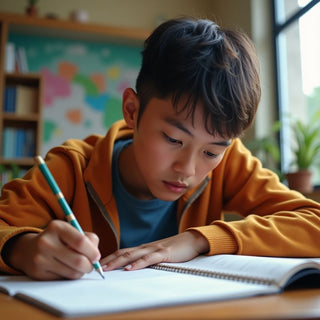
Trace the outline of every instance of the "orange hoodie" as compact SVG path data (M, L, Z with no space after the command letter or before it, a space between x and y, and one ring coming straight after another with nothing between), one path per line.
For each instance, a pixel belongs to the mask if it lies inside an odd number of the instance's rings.
M189 228L199 231L207 239L210 245L209 255L213 254L230 253L249 255L282 256L320 256L320 204L307 199L297 192L291 191L279 181L277 176L269 170L262 168L260 163L243 145L239 139L235 139L227 150L221 163L197 188L189 191L179 199L177 217L180 233ZM96 135L91 136L84 140L69 140L62 145L52 149L46 156L46 162L82 227L86 231L96 232L100 239L99 247L103 257L113 252L119 247L120 231L118 214L114 197L112 192L111 169L113 145L116 139L132 137L132 132L121 119L112 126L105 137ZM38 168L34 166L23 179L16 179L4 185L0 202L0 253L8 239L23 232L41 232L52 219L64 219L64 215L49 187ZM226 222L222 220L223 212L236 212L246 218L240 221ZM0 272L18 273L9 267L0 255Z

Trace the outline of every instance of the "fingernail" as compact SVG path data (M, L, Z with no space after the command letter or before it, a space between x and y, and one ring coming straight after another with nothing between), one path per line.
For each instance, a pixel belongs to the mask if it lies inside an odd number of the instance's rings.
M125 265L125 270L129 270L132 269L132 265L130 264L126 266Z

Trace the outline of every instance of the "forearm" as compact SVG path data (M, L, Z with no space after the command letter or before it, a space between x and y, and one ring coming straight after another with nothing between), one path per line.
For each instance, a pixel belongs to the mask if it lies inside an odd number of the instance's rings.
M232 231L238 244L238 254L247 255L278 256L290 257L294 256L299 257L314 257L320 255L320 249L318 243L315 239L319 239L320 233L320 219L314 212L304 209L305 210L286 212L280 212L267 216L262 216L252 215L241 221L237 221L226 223L228 228Z
M203 240L207 245L207 250L202 252L209 255L220 254L232 254L236 253L238 248L237 243L235 238L230 231L221 226L212 225L205 226L186 229L189 231L193 231L194 233L198 233Z

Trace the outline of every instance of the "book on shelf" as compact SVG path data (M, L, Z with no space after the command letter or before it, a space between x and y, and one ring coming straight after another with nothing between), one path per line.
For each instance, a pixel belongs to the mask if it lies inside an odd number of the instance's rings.
M25 73L29 72L28 62L27 59L26 52L24 47L18 47L15 53L17 70L18 72Z
M11 42L7 42L6 44L5 51L5 71L9 73L18 72L25 73L29 72L29 69L27 57L25 48L21 46L17 47L16 47L15 43Z
M20 115L25 115L35 113L36 111L35 109L37 105L37 88L22 85L18 85L17 84L16 89L15 111L15 112Z
M9 73L13 73L15 70L15 44L11 42L7 42L5 49L5 71Z
M33 129L29 129L10 127L4 127L2 137L2 157L5 159L11 159L25 157L33 157L35 154L35 132Z
M36 281L24 276L0 276L0 290L9 295L22 299L56 315L65 317L97 315L149 308L236 299L260 295L276 294L290 287L298 286L303 287L320 287L320 258L309 259L264 257L233 255L218 255L214 256L200 256L190 261L181 263L164 263L140 270L134 271L115 270L104 273L105 279L103 281L95 271L78 280L44 281Z
M9 85L11 86L6 86L4 92L4 98L3 111L6 112L10 112L10 113L15 111L16 92L15 86L13 86Z
M15 129L10 127L5 127L4 129L3 127L2 138L2 157L5 158L13 158L14 156L14 148L15 132L14 134Z
M38 92L37 88L32 87L23 85L17 85L11 86L5 86L4 103L4 111L6 112L15 113L21 115L26 115L31 114L36 112L37 100L38 96Z

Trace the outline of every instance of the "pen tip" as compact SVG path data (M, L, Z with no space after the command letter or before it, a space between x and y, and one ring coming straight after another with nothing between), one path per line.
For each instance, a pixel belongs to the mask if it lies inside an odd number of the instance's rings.
M105 279L101 266L100 268L96 269L102 278Z

